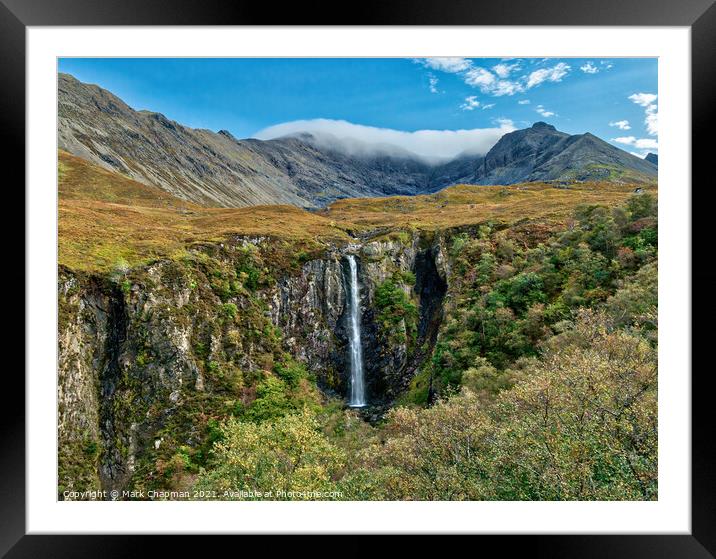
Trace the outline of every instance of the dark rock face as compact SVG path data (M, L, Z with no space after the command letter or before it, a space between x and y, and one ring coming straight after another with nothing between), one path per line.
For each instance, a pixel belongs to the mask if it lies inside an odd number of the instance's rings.
M658 155L650 152L646 155L645 160L653 164L658 167Z
M283 277L274 293L268 296L269 311L272 322L281 329L285 348L297 359L309 365L316 376L319 386L328 393L341 395L345 394L347 383L345 368L347 337L345 329L346 301L344 275L340 253L328 254L325 259L306 262L299 276Z
M83 487L100 487L97 452L93 453L77 467L73 458L81 453L92 442L100 448L102 438L100 415L101 411L100 398L101 393L100 374L108 368L109 342L109 331L113 326L110 316L112 298L97 280L81 281L73 275L61 274L58 288L61 313L58 334L58 439L60 464L70 463L72 475L64 479L60 475L60 484L66 490L79 490Z
M475 177L475 182L482 184L508 184L522 181L532 173L542 162L551 158L560 150L556 147L569 136L542 122L538 122L530 128L513 132L503 136L485 157L483 163Z
M448 286L445 268L441 266L441 248L438 244L423 250L417 254L413 270L416 280L414 291L419 303L419 316L417 338L415 349L407 361L403 370L387 375L391 382L388 388L388 393L398 395L408 388L411 380L418 372L421 366L432 354L443 318L444 312L443 305Z
M362 319L363 331L362 336L369 405L379 407L389 405L406 389L424 361L432 352L442 318L444 297L447 290L447 272L440 240L435 240L428 246L424 246L421 238L417 236L404 244L394 241L368 243L363 247L361 275L364 309ZM377 321L377 310L374 302L375 290L384 281L392 277L395 282L395 272L412 272L415 277L415 285L399 284L418 309L417 337L413 343L394 343ZM405 322L396 325L396 329L405 334Z
M318 142L310 133L264 141L254 139L238 140L225 130L215 133L208 130L188 128L157 113L133 110L120 99L100 87L82 83L66 73L58 76L58 144L60 148L139 181L159 187L183 199L207 205L233 207L267 204L289 204L309 208L321 207L338 199L350 197L371 197L431 193L454 184L511 184L519 182L567 180L650 180L656 176L656 169L650 162L631 155L589 134L570 136L543 122L536 123L530 128L505 134L486 155L463 155L439 164L430 164L406 152L383 155L349 155Z
M520 182L577 180L581 181L594 180L610 181L647 180L654 177L654 168L639 158L621 150L588 133L580 135L570 135L557 131L555 127L539 121L530 128L505 134L488 153L471 182L478 184L510 184Z
M115 404L117 389L121 382L122 370L121 362L123 346L127 340L127 316L124 299L119 289L115 288L110 291L108 314L107 319L110 326L107 330L106 346L104 352L106 357L106 361L99 378L100 387L99 412L100 427L102 434L104 453L101 459L101 466L99 470L99 475L103 488L116 489L123 487L128 480L131 473L124 465L118 446L112 443L123 434L120 429L121 421L116 417L117 411Z
M448 286L439 244L418 249L421 239L417 236L406 241L390 240L368 241L361 246L357 260L361 302L361 331L367 400L372 406L390 403L406 388L435 343L442 316L442 303ZM272 321L282 329L286 349L299 360L304 361L317 377L318 384L326 393L346 397L349 385L350 367L348 348L349 320L346 294L350 288L349 272L346 258L339 250L324 259L305 263L301 276L282 279L278 292L270 301ZM401 285L419 309L418 334L414 349L408 348L407 343L390 343L379 325L374 301L376 288L397 272L414 272L416 281L414 286Z
M442 320L443 302L447 289L446 277L440 273L436 264L438 247L432 247L418 253L415 264L414 271L416 278L415 290L420 300L418 334L418 346L426 342L434 345L439 327Z

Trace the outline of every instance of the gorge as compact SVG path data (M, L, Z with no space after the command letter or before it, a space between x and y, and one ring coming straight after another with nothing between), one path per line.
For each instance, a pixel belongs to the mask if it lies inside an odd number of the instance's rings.
M429 407L463 384L483 390L509 386L508 368L520 355L534 355L541 340L561 326L566 306L604 300L639 264L653 258L655 238L652 203L611 220L604 207L653 200L655 184L636 196L632 185L593 184L456 187L428 196L346 200L315 213L286 206L222 209L195 206L60 151L58 379L59 493L97 487L105 489L174 488L191 483L203 468L216 467L215 453L227 419L262 428L307 408L320 417L326 428L378 434L387 415L406 406ZM615 228L609 239L624 239L616 261L613 242L603 245L594 233ZM575 212L584 225L574 228ZM585 238L596 248L585 248Z
M447 275L443 238L417 234L361 239L361 244L331 245L319 256L274 278L263 277L276 240L265 237L238 237L227 243L197 247L183 261L161 261L107 278L60 269L61 297L59 383L60 425L62 486L70 488L94 478L104 488L120 490L130 486L148 463L154 463L173 448L200 444L201 416L245 406L259 396L266 369L288 367L295 361L310 370L322 392L340 397L351 408L377 407L376 418L406 389L434 344L441 318ZM377 296L388 284L415 307L415 315L386 324ZM96 449L90 456L76 446ZM256 280L248 279L259 269ZM364 356L363 345L371 348Z

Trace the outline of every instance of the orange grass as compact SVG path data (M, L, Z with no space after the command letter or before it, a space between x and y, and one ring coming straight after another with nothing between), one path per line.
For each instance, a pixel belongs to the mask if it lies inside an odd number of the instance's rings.
M499 220L508 224L526 220L555 224L564 221L578 204L618 205L630 196L636 186L605 183L572 184L565 188L536 183L506 186L455 186L431 195L350 199L338 201L321 211L311 212L287 205L259 206L244 208L209 208L181 200L158 188L148 186L64 152L60 150L58 170L59 205L58 212L59 263L73 269L89 271L109 271L121 261L134 267L157 259L179 257L195 243L221 242L240 235L272 237L297 250L313 250L327 243L350 242L350 233L398 231L410 228L432 230ZM643 187L656 194L656 185Z

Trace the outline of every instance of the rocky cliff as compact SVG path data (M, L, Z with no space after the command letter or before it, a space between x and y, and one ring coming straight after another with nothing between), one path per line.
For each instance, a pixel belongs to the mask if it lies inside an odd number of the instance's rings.
M326 395L344 397L348 386L346 287L346 252L358 254L368 403L377 406L389 404L405 389L435 341L449 275L442 237L402 233L387 237L357 240L355 244L330 246L325 252L280 266L275 262L274 241L268 238L238 238L229 243L199 246L181 260L164 260L136 270L118 269L109 275L80 274L61 267L59 279L59 389L60 493L99 485L106 490L136 488L139 482L161 485L161 474L184 448L203 448L211 434L211 418L238 412L254 400L257 381L287 358L303 363ZM380 293L393 288L406 308L415 309L414 315L390 315L393 310L380 301Z
M237 139L227 131L215 132L187 127L156 112L133 109L110 92L97 86L80 82L70 75L60 74L58 78L58 146L64 150L145 184L157 186L182 199L209 206L238 207L265 204L290 204L300 207L319 207L337 199L351 197L415 194L426 190L431 166L409 154L402 156L352 157L340 151L319 146L309 135L264 141L253 139Z

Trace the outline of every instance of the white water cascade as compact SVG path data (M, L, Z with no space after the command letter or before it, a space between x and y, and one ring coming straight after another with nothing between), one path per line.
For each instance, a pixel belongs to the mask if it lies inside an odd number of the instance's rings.
M349 309L349 340L350 362L350 390L349 407L362 407L366 406L365 397L363 360L361 338L360 290L359 289L357 263L354 255L348 255L350 275L350 296L347 301Z

